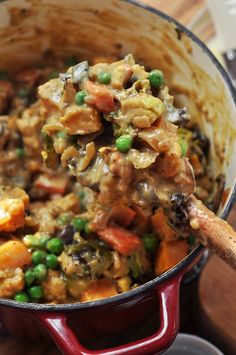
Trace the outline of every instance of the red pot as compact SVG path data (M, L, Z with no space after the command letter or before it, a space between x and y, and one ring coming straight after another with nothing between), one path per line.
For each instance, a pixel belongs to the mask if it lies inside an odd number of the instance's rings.
M134 1L106 0L101 1L91 0L75 0L61 1L45 0L40 2L19 0L16 5L8 1L0 4L0 48L1 68L12 69L18 62L18 67L36 63L42 59L42 53L50 46L57 57L72 54L90 58L96 53L105 54L122 55L131 50L140 59L152 67L157 66L165 72L167 81L180 99L187 101L191 112L198 112L199 120L210 112L214 114L213 125L217 125L216 132L208 122L201 121L202 128L211 133L212 153L215 171L223 171L226 176L226 187L230 187L231 191L224 207L218 213L224 218L228 216L231 207L235 190L235 170L230 164L218 163L219 150L223 149L228 162L233 162L233 155L236 151L236 143L232 144L232 124L235 128L236 118L236 100L234 90L226 72L202 42L186 29L171 18L149 7L138 4ZM35 338L44 338L49 333L63 353L67 355L81 354L142 354L161 353L172 343L178 331L179 323L179 288L183 276L198 260L204 248L200 245L180 263L170 270L151 281L133 290L110 298L93 302L61 305L31 304L23 304L10 300L0 299L0 317L7 329L18 335ZM110 335L114 336L143 322L153 312L157 312L159 320L156 324L156 332L146 338L113 348L101 350L89 350L84 347L93 339ZM19 10L18 20L10 21L11 5ZM219 136L214 134L219 131L219 124L223 118L224 122ZM219 83L221 88L221 96L215 94ZM215 112L211 100L217 100L217 108ZM202 94L206 95L204 105L201 106ZM186 81L187 90L182 90Z

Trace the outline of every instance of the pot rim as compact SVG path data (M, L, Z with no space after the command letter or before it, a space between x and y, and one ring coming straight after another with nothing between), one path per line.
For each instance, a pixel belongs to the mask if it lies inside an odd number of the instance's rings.
M179 274L191 264L197 256L201 254L205 248L204 246L200 244L187 256L179 263L169 270L140 286L132 290L107 298L99 300L82 303L79 302L75 303L60 304L56 305L33 303L22 303L8 299L0 299L0 306L11 307L29 311L60 312L71 311L81 309L89 309L103 306L118 302L126 301L143 293L158 285L160 283L172 278L178 274ZM213 54L203 42L188 29L170 16L148 5L136 0L120 0L126 3L136 6L146 11L153 13L158 16L175 25L177 29L183 32L205 52L222 76L228 88L235 106L236 108L236 91L227 72ZM228 216L232 207L233 203L236 198L236 177L232 187L232 193L220 216L221 218L226 219Z

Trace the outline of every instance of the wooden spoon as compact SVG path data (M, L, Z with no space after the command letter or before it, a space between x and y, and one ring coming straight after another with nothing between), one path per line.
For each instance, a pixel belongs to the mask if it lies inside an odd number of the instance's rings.
M193 195L190 195L186 202L187 212L189 217L190 225L191 229L193 233L203 245L207 247L216 254L228 263L232 267L236 270L236 233L233 229L227 222L223 220L218 217L211 211L200 201Z

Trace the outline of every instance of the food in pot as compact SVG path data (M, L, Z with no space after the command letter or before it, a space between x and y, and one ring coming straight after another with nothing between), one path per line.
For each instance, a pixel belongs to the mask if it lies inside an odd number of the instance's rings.
M143 66L136 64L132 55L127 55L124 59L111 63L94 61L95 65L89 65L87 61L75 64L74 59L66 73L64 63L58 63L59 74L49 66L27 69L11 77L6 72L0 81L0 184L0 296L23 302L65 303L78 301L85 302L112 296L129 290L163 273L184 258L197 245L195 240L186 227L187 216L183 206L184 197L195 190L195 195L215 211L219 205L224 188L224 176L214 178L209 166L209 140L191 120L187 108L177 108L165 82L164 74L157 68L147 72Z

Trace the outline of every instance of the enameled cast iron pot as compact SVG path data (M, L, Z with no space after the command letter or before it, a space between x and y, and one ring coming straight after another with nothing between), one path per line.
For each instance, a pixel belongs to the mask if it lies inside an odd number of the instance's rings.
M50 52L60 59L76 54L82 59L87 58L91 59L95 54L121 56L129 52L133 53L138 61L153 68L159 68L164 71L166 80L179 105L187 105L191 112L193 120L197 120L202 130L206 132L211 141L211 156L212 168L216 176L220 171L226 174L226 186L230 191L227 201L217 214L224 218L228 216L235 192L235 178L236 164L233 159L236 149L235 135L236 120L235 93L226 72L204 44L185 28L171 18L154 9L133 1L107 0L100 1L92 0L81 1L77 0L43 0L39 1L27 0L11 0L0 3L0 69L14 70L43 61ZM204 248L199 245L194 251L175 267L151 281L131 291L106 299L93 302L61 305L22 304L11 300L0 299L0 316L6 327L15 334L31 337L44 337L47 329L64 354L143 354L160 353L169 346L176 336L179 324L179 287L184 274L197 262ZM155 333L146 338L111 349L97 350L88 350L80 343L89 344L89 339L111 335L115 336L122 331L125 336L126 329L143 322L149 314L154 312L158 313Z

